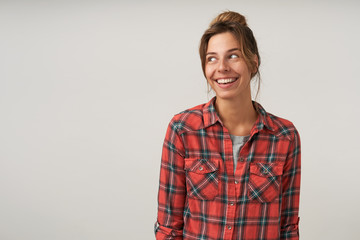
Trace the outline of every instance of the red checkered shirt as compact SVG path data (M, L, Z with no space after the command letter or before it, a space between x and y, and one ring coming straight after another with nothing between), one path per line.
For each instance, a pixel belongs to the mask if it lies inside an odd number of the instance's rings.
M301 162L299 133L291 122L266 112L260 104L253 100L253 105L258 113L258 118L252 128L248 141L244 144L239 153L237 168L234 175L233 153L232 144L229 132L223 124L214 107L216 96L207 103L192 108L175 115L169 123L163 146L158 197L158 214L155 229L156 239L223 240L228 239L257 240L292 240L299 239L298 221L300 185L300 170Z

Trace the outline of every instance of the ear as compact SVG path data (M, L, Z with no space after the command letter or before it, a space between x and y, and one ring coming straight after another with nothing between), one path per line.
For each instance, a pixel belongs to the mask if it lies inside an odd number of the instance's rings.
M258 58L256 54L253 59L254 63L255 61L255 66L252 70L252 73L255 74L257 72L259 64L258 63Z

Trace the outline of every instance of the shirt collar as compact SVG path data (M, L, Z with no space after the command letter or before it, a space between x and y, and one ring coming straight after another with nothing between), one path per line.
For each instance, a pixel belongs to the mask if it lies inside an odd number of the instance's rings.
M223 124L217 112L216 113L215 104L216 96L214 96L210 101L206 103L203 109L203 116L204 126L205 128L214 124L218 121L223 125ZM258 102L254 101L252 101L253 105L255 109L258 113L258 118L254 124L256 129L260 130L264 128L264 126L268 129L272 131L274 130L273 123L267 112L265 110Z

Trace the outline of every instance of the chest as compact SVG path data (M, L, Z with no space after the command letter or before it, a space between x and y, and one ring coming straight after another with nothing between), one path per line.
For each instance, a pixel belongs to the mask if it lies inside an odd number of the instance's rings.
M208 129L202 129L195 131L188 132L182 135L187 159L188 158L220 159L224 162L233 161L233 144L229 132L225 131L221 128L212 128ZM273 133L266 131L259 131L252 134L243 145L239 154L239 159L244 159L248 162L254 162L266 163L281 162L285 161L288 152L290 141L288 138L280 134Z

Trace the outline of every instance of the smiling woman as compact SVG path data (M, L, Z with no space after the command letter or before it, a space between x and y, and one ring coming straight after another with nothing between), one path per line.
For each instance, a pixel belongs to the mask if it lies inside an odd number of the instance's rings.
M235 12L228 11L221 14L214 19L202 37L199 50L204 74L208 83L217 95L207 102L176 114L169 123L163 146L160 175L160 183L158 197L158 214L155 229L156 239L205 239L210 240L237 239L250 240L261 239L265 240L276 239L299 239L298 222L300 187L300 137L294 125L289 121L267 112L259 103L252 99L250 83L259 72L260 59L256 41L243 16Z
M250 84L251 76L254 70L250 71L244 58L242 52L241 54L239 43L229 31L224 33L220 33L212 37L209 41L207 52L206 54L205 75L209 83L216 93L216 97L224 99L242 96L248 99L250 98ZM258 61L255 58L254 61Z
M211 54L217 54L214 52L212 52L211 48L216 48L215 44L219 44L219 40L215 43L214 39L218 38L216 35L223 33L228 35L228 40L232 41L234 48L226 50L230 53L233 51L238 51L235 55L242 58L242 59L251 70L251 78L258 74L258 82L260 80L260 75L258 70L260 63L260 56L258 50L257 43L253 34L250 28L248 28L245 17L240 14L232 12L224 12L216 17L210 24L211 27L205 31L200 43L199 52L202 64L202 68L205 76L206 76L205 71L208 61L212 57ZM258 93L260 86L260 82L257 83L258 88L257 91ZM230 55L230 58L235 57ZM211 59L215 61L215 58Z

